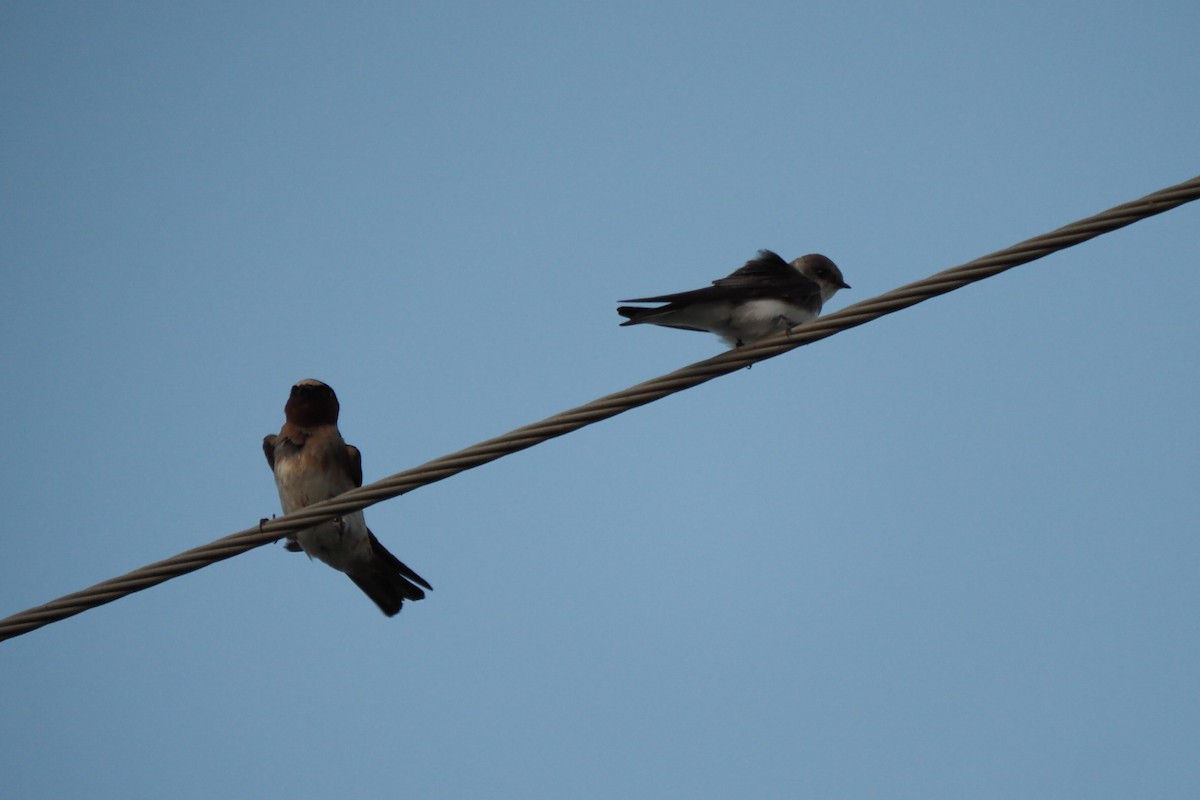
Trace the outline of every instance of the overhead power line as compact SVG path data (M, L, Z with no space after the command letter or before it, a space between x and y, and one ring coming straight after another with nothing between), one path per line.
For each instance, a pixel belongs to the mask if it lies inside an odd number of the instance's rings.
M1200 176L991 254L861 302L805 324L639 384L346 493L338 497L268 521L58 599L0 620L0 640L8 639L277 540L285 535L400 495L740 369L970 284L1200 198Z

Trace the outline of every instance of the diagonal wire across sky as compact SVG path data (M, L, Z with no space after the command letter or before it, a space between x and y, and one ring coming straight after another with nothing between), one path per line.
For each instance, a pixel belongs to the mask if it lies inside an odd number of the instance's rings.
M795 328L693 364L391 476L288 515L264 521L257 525L0 620L0 640L12 638L280 539L287 534L387 500L733 372L1003 272L1200 198L1199 176L1020 243L855 304Z

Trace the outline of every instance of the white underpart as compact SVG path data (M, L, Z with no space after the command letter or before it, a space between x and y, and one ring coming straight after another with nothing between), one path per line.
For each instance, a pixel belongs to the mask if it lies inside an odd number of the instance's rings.
M769 298L752 300L737 304L723 301L690 304L674 310L654 315L640 321L709 331L719 336L729 345L745 344L768 335L811 320L816 315L800 307L782 300Z
M776 299L759 299L745 302L736 307L731 315L730 328L738 333L737 338L744 343L810 320L816 315L790 303Z
M296 537L298 542L307 554L343 572L350 572L354 566L371 560L372 556L365 520L362 512L358 511L315 527L298 532Z
M372 557L367 528L362 511L357 511L344 516L298 532L295 539L308 555L317 558L335 569L345 572L354 565L369 561ZM289 513L317 502L329 499L353 488L349 480L343 485L334 485L322 471L307 469L289 458L277 463L276 482L284 512Z

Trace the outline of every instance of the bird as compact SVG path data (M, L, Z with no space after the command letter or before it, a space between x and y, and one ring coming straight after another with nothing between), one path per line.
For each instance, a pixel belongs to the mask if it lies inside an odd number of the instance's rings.
M305 379L293 385L284 409L286 420L278 434L267 435L263 441L263 451L274 475L282 508L285 514L334 497L362 485L361 455L359 449L345 443L337 427L340 405L333 389L319 380ZM363 513L361 509L288 536L286 548L292 551L301 551L346 574L389 618L399 612L405 600L414 601L425 598L424 589L433 590L430 584L385 548L366 525Z
M789 263L773 251L763 249L756 257L726 277L713 281L711 286L678 293L618 301L624 303L665 303L656 307L619 306L617 312L628 319L621 326L647 323L681 329L714 333L734 348L818 317L824 303L830 300L838 290L850 288L836 264L825 255L811 254L802 256Z

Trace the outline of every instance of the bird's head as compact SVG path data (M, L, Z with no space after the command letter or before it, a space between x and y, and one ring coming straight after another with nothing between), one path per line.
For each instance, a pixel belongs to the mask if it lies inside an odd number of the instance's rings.
M804 276L818 284L823 302L830 300L839 289L847 289L851 288L845 281L841 272L835 263L827 257L819 254L808 254L796 259L792 262L792 267Z
M292 387L289 398L285 406L285 414L288 422L304 427L336 424L340 409L339 403L332 388L320 381L313 379L305 379L297 383Z

